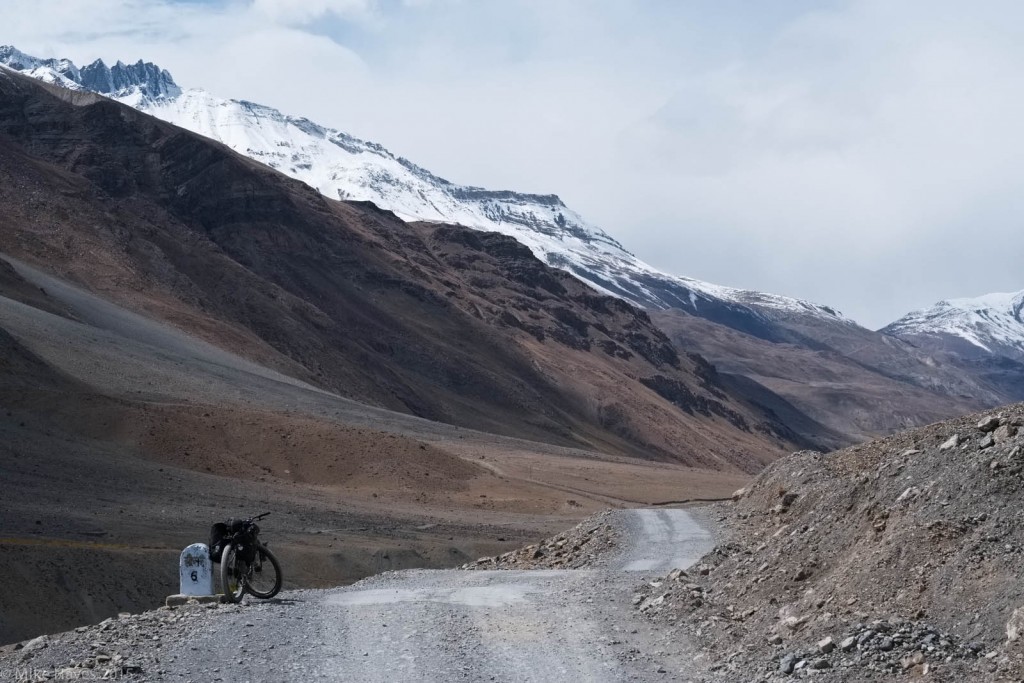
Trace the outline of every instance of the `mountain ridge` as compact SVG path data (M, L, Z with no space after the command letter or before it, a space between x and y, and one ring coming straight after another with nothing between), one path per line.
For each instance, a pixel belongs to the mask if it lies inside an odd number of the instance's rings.
M703 362L678 352L645 312L620 299L597 293L578 280L537 260L527 248L507 236L442 224L406 223L370 204L331 201L311 188L212 141L105 98L76 107L51 86L5 70L0 77L0 198L9 209L0 218L3 251L167 319L267 360L292 376L371 405L494 433L716 467L755 469L774 451L799 439L769 414L718 387ZM60 136L48 134L58 124Z
M1013 400L1024 400L1024 290L1017 292L988 294L976 297L954 298L941 301L931 307L911 312L881 330L883 334L911 345L920 351L929 354L945 366L960 368L972 374Z
M810 417L795 422L806 425L829 423L830 427L803 432L801 437L840 445L836 438L855 440L1015 399L1021 390L1014 370L998 364L949 362L927 349L904 339L866 329L831 307L783 296L726 287L661 272L641 261L611 236L592 225L553 194L528 194L454 184L373 142L253 102L220 98L201 90L184 90L175 96L153 95L148 79L160 69L142 62L130 74L138 83L115 92L114 100L223 144L246 157L300 181L328 198L371 203L413 225L456 224L513 237L543 262L568 273L601 292L654 312L681 313L655 317L681 349L694 350L729 372L738 371ZM72 87L78 97L102 97L57 72L60 68L74 76L74 65L66 60L37 60L10 48L0 48L0 64L33 66L25 75L59 86ZM780 382L779 349L794 364L810 363L825 373L802 383ZM911 408L895 416L876 399L884 386L893 388L896 396L914 395ZM858 406L836 422L834 407L846 400ZM838 367L820 362L813 354L845 357ZM736 331L740 337L706 329L701 320ZM847 378L845 386L833 383L838 375ZM732 348L720 342L727 338L736 344ZM909 395L900 384L912 385Z
M133 64L126 64L119 60L110 68L101 58L79 69L71 60L54 58L44 59L31 56L12 46L0 46L0 64L38 79L72 89L81 88L112 97L123 97L135 94L152 101L180 96L182 92L169 72L150 62L139 60Z
M833 308L785 296L732 288L663 273L640 260L600 228L592 225L553 194L533 194L460 185L440 177L379 145L316 123L304 117L288 116L273 108L243 100L222 99L199 89L181 90L167 71L143 61L126 68L134 81L124 81L128 86L112 90L104 80L101 93L162 119L224 143L236 151L309 184L326 196L346 200L371 201L405 219L449 223L507 234L527 245L539 259L570 273L603 292L652 309L681 308L770 338L773 318L780 314L815 317L852 323ZM41 60L7 46L0 48L0 63L33 77L67 87L92 90L69 60Z
M997 355L1024 362L1024 290L1008 293L992 293L976 297L955 298L943 300L930 307L911 312L883 328L882 333L923 344L930 337L929 346L943 346L948 350L966 357L977 357L979 353Z

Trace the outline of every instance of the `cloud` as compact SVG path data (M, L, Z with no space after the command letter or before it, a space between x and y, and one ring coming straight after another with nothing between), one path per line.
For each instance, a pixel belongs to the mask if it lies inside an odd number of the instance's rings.
M452 0L230 0L206 3L159 0L7 0L0 14L5 40L33 54L68 56L78 61L146 58L167 67L184 86L200 86L226 96L255 100L376 141L456 182L547 193L554 192L648 261L670 272L821 301L875 326L942 298L1024 288L1016 256L1024 252L1024 231L1019 229L1024 165L1024 47L1015 27L1024 25L1024 6L1005 0L967 6L953 0L807 0L753 4L740 0L686 3L655 0L638 5L614 0L508 0L492 3Z
M766 52L690 79L662 109L623 132L618 151L622 163L636 167L643 186L628 194L650 197L639 223L677 225L679 230L638 230L634 246L664 268L737 285L782 291L839 305L860 320L878 326L910 309L945 297L1024 287L1012 255L983 245L1013 245L1010 251L1019 254L1024 244L1018 226L1019 180L1024 169L1024 133L1018 123L1024 113L1022 53L1011 33L993 27L1015 25L1024 16L1009 3L980 20L976 9L940 2L923 15L918 7L899 11L890 3L864 2L794 23ZM690 246L673 257L671 244ZM621 213L614 220L628 223L631 216Z
M264 14L273 21L291 24L305 24L326 15L333 15L353 17L364 17L371 11L375 3L371 0L253 0L252 7L256 12Z

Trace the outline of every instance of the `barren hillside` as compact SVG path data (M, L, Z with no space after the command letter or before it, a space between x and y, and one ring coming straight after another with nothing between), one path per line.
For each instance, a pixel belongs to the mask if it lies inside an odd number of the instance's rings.
M800 452L776 462L736 497L739 501L720 510L727 531L722 542L691 571L645 587L638 608L669 628L691 633L708 649L710 669L726 680L781 680L813 674L825 681L884 681L918 677L940 681L1017 681L1024 675L1024 569L1020 560L1024 542L1021 501L1024 482L1024 404L1016 404L999 410L962 417L832 453Z
M556 443L715 467L756 469L795 438L774 416L712 384L702 361L679 353L642 311L613 298L598 295L577 280L543 264L510 238L448 226L407 224L369 204L337 202L210 141L105 99L73 106L65 92L7 72L0 75L0 154L4 211L0 224L2 250L138 310L307 382L351 398L433 420Z

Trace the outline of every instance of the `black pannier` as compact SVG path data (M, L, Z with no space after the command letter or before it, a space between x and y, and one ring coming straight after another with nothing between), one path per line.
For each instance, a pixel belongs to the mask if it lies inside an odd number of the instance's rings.
M256 551L255 537L258 533L258 528L254 523L248 533L242 534L246 529L246 520L230 519L225 523L214 524L211 528L209 543L210 555L211 560L216 563L220 562L226 540L234 538L239 556L244 562L254 562Z
M223 551L224 541L230 534L228 525L224 523L216 523L211 528L209 541L208 545L210 554L210 558L212 562L217 563L221 562L221 556Z

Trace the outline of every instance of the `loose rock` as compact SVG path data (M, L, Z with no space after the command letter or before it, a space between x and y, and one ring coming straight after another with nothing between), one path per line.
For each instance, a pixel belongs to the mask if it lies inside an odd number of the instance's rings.
M988 416L977 423L977 429L985 433L995 431L1000 425L1000 420L998 416Z
M942 451L948 450L954 448L958 446L960 442L959 435L954 434L941 444L939 448Z

